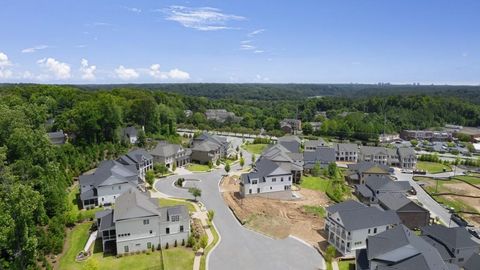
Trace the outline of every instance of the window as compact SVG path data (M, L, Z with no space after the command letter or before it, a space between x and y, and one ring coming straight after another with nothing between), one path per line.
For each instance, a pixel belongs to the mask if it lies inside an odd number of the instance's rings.
M124 246L124 252L127 253L129 252L129 247L128 246Z
M284 180L282 176L281 178L281 182L285 181Z
M170 234L170 228L167 227L166 230L166 234Z
M464 260L464 258L458 258L458 262L463 262Z
M368 229L368 234L372 233L371 232L371 229Z
M172 216L171 217L171 221L174 222L178 222L179 220L179 215L174 215Z
M184 226L182 224L180 227L180 232L184 232Z
M260 193L260 188L257 188L257 193Z
M147 219L143 220L143 224L146 225L150 224L149 223L149 221L150 220Z
M288 180L291 181L291 177L289 175Z
M270 185L270 190L272 190L272 187Z
M272 178L272 182L276 182L276 178Z
M255 185L258 183L258 180L252 180L252 184Z
M252 192L252 189L249 189L249 194L253 193Z
M118 189L121 190L121 186L122 185L118 186Z
M151 230L148 232L151 234L154 232Z
M377 228L374 228L374 233L377 233Z
M363 244L362 243L362 241L358 241L360 242L355 242L354 244L355 246Z
M152 244L150 243L152 242L147 242L147 249L151 249Z

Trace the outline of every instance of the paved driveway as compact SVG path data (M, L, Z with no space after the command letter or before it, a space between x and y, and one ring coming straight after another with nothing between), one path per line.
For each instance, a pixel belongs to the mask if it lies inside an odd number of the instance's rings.
M459 226L454 222L450 220L451 214L443 207L434 200L429 194L425 192L423 188L419 186L417 182L413 180L413 174L405 174L400 172L400 169L395 169L395 175L398 180L405 181L409 181L411 185L417 192L416 196L419 202L422 203L425 208L430 211L433 215L438 217L442 222L448 226L453 227ZM430 175L426 176L433 177L447 177L455 175L453 174L459 175L464 173L464 171L460 169L457 169L456 172L447 172L438 174Z
M199 200L209 209L215 210L215 217L214 222L221 236L221 243L211 252L209 260L209 269L214 270L222 270L226 269L230 270L257 269L265 270L294 269L325 269L324 261L320 254L312 247L305 244L293 238L288 238L280 240L275 240L255 232L249 230L240 225L229 209L225 204L223 199L219 191L218 184L224 172L222 169L207 173L197 173L191 174L187 177L200 180L197 185L202 191L202 195ZM179 176L171 176L157 182L155 188L165 194L176 197L187 198L193 198L186 190L175 187L173 183ZM250 164L251 157L248 153L244 152L246 164ZM238 165L232 166L232 170L240 169Z

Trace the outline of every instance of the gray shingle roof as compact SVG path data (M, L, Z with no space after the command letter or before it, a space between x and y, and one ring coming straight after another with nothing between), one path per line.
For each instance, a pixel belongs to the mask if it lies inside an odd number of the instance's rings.
M146 194L142 193L136 189L133 188L118 197L115 202L115 209L113 217L114 222L127 219L144 217L160 215L158 201L156 205Z
M333 206L327 207L327 211L331 214L338 213L338 214L345 229L349 231L361 229L366 228L370 228L378 226L387 225L399 224L400 220L398 216L395 212L388 210L384 211L376 207L370 207L361 203L350 201L343 202Z
M153 159L153 156L143 149L137 149L132 151L131 151L125 155L121 156L118 160L120 162L127 165L135 165L139 163L142 163L144 159L149 160Z
M377 155L381 154L383 155L387 155L388 153L387 149L383 147L376 147L368 146L364 146L360 148L360 153L363 155Z
M123 136L134 137L136 137L138 134L137 130L134 126L131 126L124 128L122 131Z
M316 140L311 140L305 141L305 148L315 148L325 146L326 144L325 140L324 140L321 138Z
M334 149L339 152L358 152L358 145L354 144L342 143L336 143L338 144L334 144Z
M377 260L390 265L379 269L402 269L409 270L413 269L424 270L450 270L450 267L446 265L437 251L423 239L417 236L404 225L400 225L393 228L368 238L367 255L369 260Z
M400 158L411 157L415 157L416 155L415 150L413 148L409 147L400 147L402 148L398 148L398 153L400 157Z
M379 164L372 162L363 161L355 164L351 164L347 165L349 169L355 171L359 173L362 173L369 170L374 167L380 168L381 169L387 173L390 171L390 167L389 167L385 165Z
M467 262L466 262L464 266L464 270L476 270L480 269L480 254L473 254Z
M361 185L355 185L356 192L357 190L362 196L366 198L370 198L374 196L373 192L365 185L363 184L359 184Z
M450 249L455 248L455 249L462 248L475 247L479 247L480 245L471 239L470 233L463 227L456 227L448 228L442 225L435 224L421 228L422 235L426 235L445 245Z
M99 230L100 231L110 229L115 226L113 219L113 210L109 209L96 213L96 216L95 214L96 219L100 219Z
M251 173L242 174L241 179L244 184L246 184L250 183L250 179L263 179L264 177L271 176L275 171L275 175L287 175L291 174L291 172L282 168L282 167L278 165L274 162L270 160L266 159L261 159L256 162L255 166L254 171L250 172Z
M155 148L150 151L151 156L168 157L175 155L178 151L183 150L181 146L176 144L172 144L162 141L157 144Z
M325 163L323 164L328 163L335 162L336 158L334 149L333 148L321 147L323 148L319 148L314 151L306 151L303 153L304 167L308 169L309 168L313 168L316 162Z
M364 178L365 183L374 193L381 192L388 192L386 191L395 192L405 192L411 189L411 187L408 181L393 181L390 177L383 175L372 175Z
M138 179L138 173L135 165L125 165L117 161L110 160L106 160L101 162L99 166L93 174L85 175L81 175L79 178L80 186L93 187L82 190L81 196L82 200L90 198L93 196L93 191L90 189L93 188L97 188L100 186L106 186L115 184L126 183L131 183L133 187L137 185Z
M161 221L164 222L170 221L170 217L176 215L180 216L180 221L188 220L189 219L189 215L187 207L184 205L178 205L174 206L164 207L160 208L161 217Z
M405 196L405 195L397 193L392 193L386 192L388 193L382 193L377 195L379 202L389 209L392 210L396 211L400 209L409 204L416 204ZM418 210L423 209L419 206Z

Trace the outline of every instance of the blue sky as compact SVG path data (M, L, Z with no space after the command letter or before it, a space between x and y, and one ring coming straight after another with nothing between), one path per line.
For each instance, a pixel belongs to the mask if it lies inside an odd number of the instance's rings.
M389 82L393 83L480 84L480 1L454 0L330 0L294 0L142 1L85 0L79 1L55 0L1 0L0 8L0 82L79 83L205 82L324 83L366 83Z

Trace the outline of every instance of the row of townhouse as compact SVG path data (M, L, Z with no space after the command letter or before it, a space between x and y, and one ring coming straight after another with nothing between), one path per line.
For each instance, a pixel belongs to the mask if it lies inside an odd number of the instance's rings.
M355 257L356 270L397 270L401 269L430 270L457 270L461 269L468 270L480 269L479 243L472 240L470 235L465 228L460 227L448 228L442 225L434 224L421 229L420 235L418 235L405 226L400 225L375 235L368 236L366 240L366 248L356 250Z
M186 206L182 205L163 207L159 207L158 199L154 198L149 198L147 194L139 191L133 188L132 187L115 199L115 203L113 208L104 210L96 213L96 221L98 232L98 237L102 239L103 252L108 253L121 254L137 252L161 248L168 246L172 247L178 245L186 244L190 231L190 217Z

